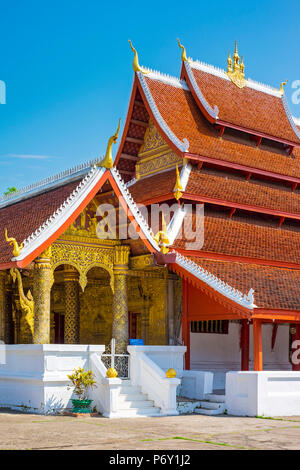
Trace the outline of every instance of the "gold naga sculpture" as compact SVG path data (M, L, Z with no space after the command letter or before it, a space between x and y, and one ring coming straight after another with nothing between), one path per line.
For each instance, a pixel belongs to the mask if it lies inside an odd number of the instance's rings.
M182 192L181 192L183 189L181 182L180 177L178 166L177 164L176 167L176 181L174 189L174 195L177 201L182 197Z
M13 255L14 257L18 257L20 255L21 251L23 248L23 242L20 246L18 243L15 238L9 237L8 237L7 233L7 229L5 229L5 238L7 242L11 245L13 245Z
M242 88L246 86L246 81L244 72L245 68L243 60L243 57L241 57L241 62L238 54L237 45L237 41L235 41L235 51L233 55L233 60L231 59L230 50L227 60L227 74L230 79L238 88Z
M179 39L177 37L177 41L179 46L182 50L181 60L184 62L184 61L188 61L186 53L186 51L185 47L181 44Z
M165 220L164 215L162 212L162 230L158 232L154 238L154 239L160 248L160 251L164 254L168 253L169 249L167 245L171 244L170 243L167 233L167 229Z
M17 279L18 283L18 288L20 304L22 310L26 314L25 318L30 328L32 336L34 332L34 302L33 297L30 290L28 290L27 295L25 295L23 287L22 277L20 271L15 268L10 268L10 274L14 283Z
M108 141L106 153L104 159L97 165L109 169L113 167L112 148L112 144L116 144L117 141L120 128L121 118L119 120L119 124L117 130L114 135L110 137Z
M129 39L128 41L132 50L134 53L133 68L134 72L140 72L144 74L150 73L144 69L141 67L140 67L138 59L138 55L136 50L133 46L131 40Z
M280 88L280 92L283 96L284 92L284 88L283 87L287 84L288 80L285 80L285 81L281 83Z

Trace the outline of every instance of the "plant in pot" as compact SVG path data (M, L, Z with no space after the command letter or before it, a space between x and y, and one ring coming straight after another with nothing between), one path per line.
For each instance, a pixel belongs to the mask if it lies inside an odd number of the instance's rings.
M73 374L67 376L71 381L73 385L74 389L74 393L78 398L71 400L73 405L72 412L75 413L91 413L91 409L90 406L93 400L89 400L87 396L89 389L95 387L96 382L94 379L94 375L91 370L84 370L83 368L79 367L80 368L74 369Z

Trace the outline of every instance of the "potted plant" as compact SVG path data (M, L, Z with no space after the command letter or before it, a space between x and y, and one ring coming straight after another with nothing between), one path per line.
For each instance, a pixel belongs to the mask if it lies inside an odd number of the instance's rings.
M71 400L73 405L72 412L75 413L91 413L90 405L93 401L88 399L87 395L89 389L95 387L96 382L94 379L94 375L91 370L84 370L83 368L79 367L80 368L74 369L73 374L67 376L71 381L74 387L74 393L78 398Z

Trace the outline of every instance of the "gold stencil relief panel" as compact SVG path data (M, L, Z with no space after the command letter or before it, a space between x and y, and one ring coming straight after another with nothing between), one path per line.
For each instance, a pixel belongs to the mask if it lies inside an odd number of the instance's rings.
M112 292L109 285L101 285L101 283L89 283L86 288L84 293L80 292L80 340L81 344L103 344L107 345L111 340L112 324Z
M151 120L150 118L149 123L144 138L144 143L141 148L139 152L139 156L142 157L144 153L154 150L167 145L158 132L155 126Z
M175 167L177 163L178 164L182 164L182 159L174 152L169 150L164 152L161 154L152 156L144 159L137 163L136 167L136 171L137 179L156 173L160 171Z

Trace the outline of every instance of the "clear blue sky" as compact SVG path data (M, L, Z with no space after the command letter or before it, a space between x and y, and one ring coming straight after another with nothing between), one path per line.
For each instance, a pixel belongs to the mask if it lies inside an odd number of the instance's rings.
M132 53L128 44L129 37L139 52L140 63L178 77L180 69L180 53L176 41L178 36L191 57L225 68L228 50L233 48L234 40L238 40L239 52L244 58L246 75L251 78L278 87L283 80L290 79L285 91L293 114L300 118L300 105L293 105L291 101L292 90L291 83L300 79L299 42L300 1L204 1L110 1L90 0L12 1L0 0L0 79L5 81L7 89L7 104L0 106L0 195L9 186L21 187L104 153L108 137L114 132L119 117L125 118L133 78Z

